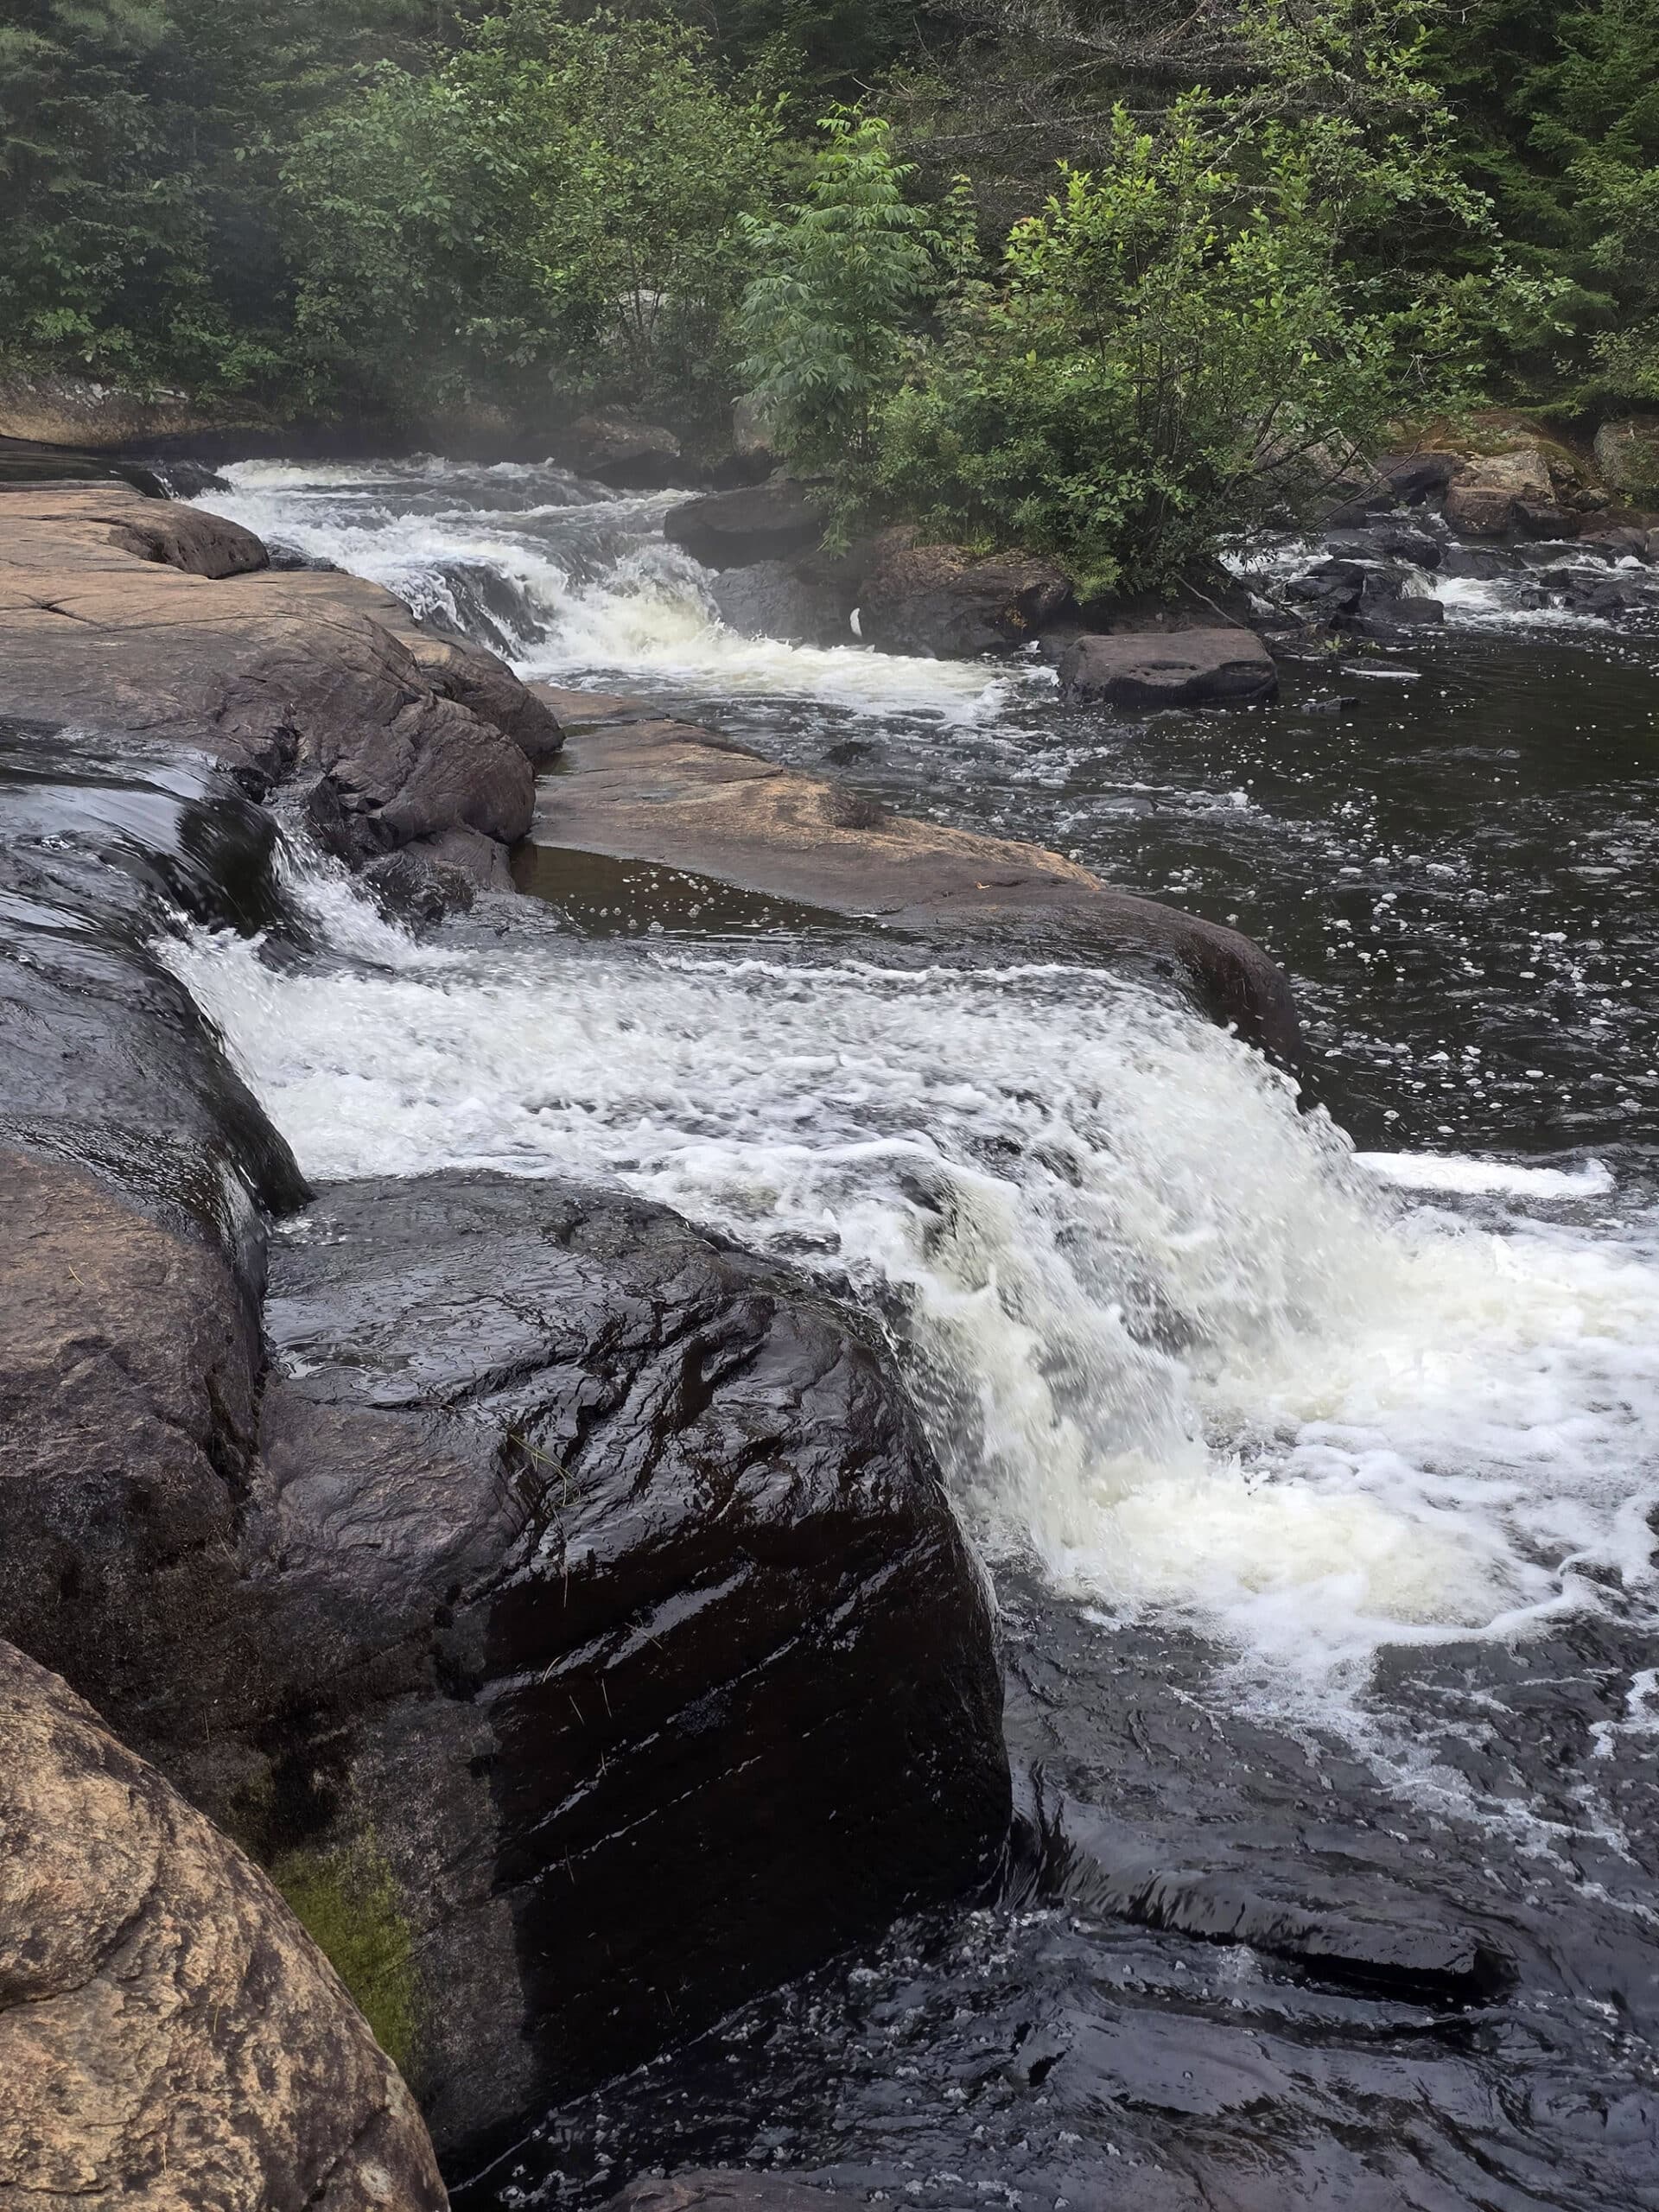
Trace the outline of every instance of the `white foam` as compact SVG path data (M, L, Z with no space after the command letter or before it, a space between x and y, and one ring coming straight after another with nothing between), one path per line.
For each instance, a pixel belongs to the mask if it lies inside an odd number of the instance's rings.
M1514 1635L1573 1608L1649 1608L1659 1408L1659 1253L1585 1229L1534 1222L1494 1235L1385 1196L1323 1117L1306 1116L1260 1061L1224 1034L1098 972L1036 968L985 973L788 964L617 948L427 957L402 939L372 970L276 974L242 941L196 937L175 956L313 1177L461 1166L613 1178L742 1239L851 1277L902 1316L918 1392L964 1515L990 1558L1034 1556L1054 1581L1117 1618L1184 1618L1229 1642L1264 1694L1318 1711L1351 1697L1382 1644Z
M662 516L686 495L678 492L600 497L550 464L507 464L485 470L422 460L404 466L239 462L223 471L232 491L204 493L198 503L304 554L382 584L422 615L436 613L466 627L464 575L486 572L505 582L516 601L491 617L520 672L532 680L612 680L693 695L810 700L861 715L918 717L961 728L994 720L1023 691L1053 686L1047 670L878 653L849 635L847 645L821 649L741 636L723 625L710 595L711 574L661 537ZM468 503L492 482L550 496L509 506Z
M1458 1195L1504 1195L1540 1199L1592 1198L1605 1195L1614 1188L1613 1176L1602 1160L1589 1160L1571 1169L1536 1167L1463 1155L1364 1153L1357 1154L1358 1164L1384 1180L1400 1187Z

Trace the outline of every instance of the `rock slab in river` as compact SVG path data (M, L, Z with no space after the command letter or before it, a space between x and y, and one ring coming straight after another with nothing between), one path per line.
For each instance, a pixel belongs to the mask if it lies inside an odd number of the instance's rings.
M441 2212L448 2199L414 2099L327 1965L267 1879L156 1772L119 1743L66 1684L6 1643L0 1649L0 2205L42 2212L116 2202L133 2212Z
M524 834L533 806L533 769L558 747L555 718L495 657L461 639L423 631L391 594L350 575L270 572L260 541L232 524L117 486L0 489L0 712L60 727L123 731L192 746L261 789L301 776L327 779L341 855L358 861L411 842L463 830L505 843Z
M1226 627L1085 634L1075 639L1061 658L1058 672L1064 696L1071 700L1134 709L1262 702L1277 696L1278 677L1273 660L1260 639L1249 630Z
M860 588L859 629L865 641L889 652L969 658L1014 650L1034 640L1046 628L1077 613L1070 581L1056 568L1031 556L1009 553L979 558L957 545L917 543L915 531L899 528L877 539Z

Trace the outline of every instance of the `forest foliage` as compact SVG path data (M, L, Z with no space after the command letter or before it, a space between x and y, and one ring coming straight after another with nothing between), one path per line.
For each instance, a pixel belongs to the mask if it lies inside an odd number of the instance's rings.
M0 367L60 370L296 414L411 422L481 401L546 419L597 397L648 404L685 425L717 423L740 390L758 393L792 460L831 475L845 512L904 512L972 540L1016 539L1055 553L1084 581L1152 577L1397 418L1485 400L1594 412L1659 399L1659 0L14 0L0 29Z

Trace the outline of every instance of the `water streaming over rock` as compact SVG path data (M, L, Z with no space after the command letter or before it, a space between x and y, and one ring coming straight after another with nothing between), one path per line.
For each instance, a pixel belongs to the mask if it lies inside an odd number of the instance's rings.
M783 2160L861 2192L952 2205L1626 2207L1659 2203L1653 1510L1659 1500L1659 1217L1643 1112L1655 1090L1651 657L1615 643L1593 660L1490 627L1370 656L1371 684L1314 669L1279 714L1118 725L1057 712L1043 671L797 651L723 632L696 571L655 534L666 500L597 499L554 470L255 466L216 503L296 550L353 567L501 644L527 672L649 690L796 761L842 760L880 795L1061 844L1144 888L1180 892L1257 931L1301 968L1332 1111L1312 1112L1243 1046L1170 1003L1087 967L942 965L936 950L780 925L709 935L685 918L621 938L533 908L417 946L309 863L295 880L321 939L311 958L267 963L258 942L192 933L169 953L314 1178L468 1165L613 1178L841 1284L885 1315L1002 1600L1029 1847L1023 1884L995 1910L911 1929L562 2115L471 2195L479 2205L594 2189L639 2163L712 2156Z

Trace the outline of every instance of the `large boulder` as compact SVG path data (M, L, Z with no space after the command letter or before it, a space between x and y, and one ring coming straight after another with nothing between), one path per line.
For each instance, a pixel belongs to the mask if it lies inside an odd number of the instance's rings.
M0 2204L48 2212L116 2202L133 2212L439 2212L448 2202L429 2141L411 2095L328 1965L266 1878L152 1769L120 1744L64 1682L6 1643L0 1646Z
M273 1250L266 1322L277 1370L266 1390L247 1541L280 1592L283 1632L302 1648L314 1701L309 1755L294 1746L289 1767L326 1776L334 1809L314 1847L335 1853L372 1832L397 1879L426 1989L416 2075L441 2143L474 2135L543 2096L639 2058L910 1906L970 1890L995 1868L1008 1818L998 1682L984 1599L908 1402L876 1339L788 1272L710 1243L659 1206L557 1184L452 1174L334 1187Z
M296 777L327 779L340 825L339 849L353 861L460 828L510 844L524 832L533 805L534 767L557 743L549 712L493 657L451 636L416 642L408 611L377 587L341 575L255 573L259 542L231 524L112 486L0 491L0 714L195 747L259 791Z
M853 643L850 595L833 580L803 571L799 563L770 561L721 571L710 588L710 596L724 624L741 635L818 646Z
M823 528L823 513L805 486L791 480L775 478L764 483L705 494L671 509L664 521L664 535L704 566L718 569L787 559L817 544Z
M859 592L858 631L867 642L893 652L960 658L1009 652L1033 641L1046 628L1077 613L1069 579L1055 567L1030 556L1007 554L980 558L955 545L918 543L913 532L904 529L885 533L876 543Z
M1164 707L1255 704L1274 698L1279 689L1276 668L1262 641L1249 630L1230 627L1085 634L1075 639L1061 658L1058 672L1064 698L1143 711Z
M574 425L568 448L575 467L582 474L618 489L649 490L685 480L680 442L671 430L619 409L603 409L580 417Z
M145 1215L80 1168L16 1154L0 1161L12 1203L0 1282L8 1456L0 1495L0 1629L48 1656L188 1796L276 1868L290 1895L324 1897L335 1932L374 1915L397 1927L407 1958L409 2071L442 2145L475 2144L594 2075L635 2060L911 1907L974 1888L996 1866L1009 1810L991 1628L982 1591L905 1394L878 1339L791 1274L711 1243L666 1211L608 1192L464 1174L337 1188L274 1244L265 1319L274 1366L263 1382L249 1297L211 1243Z
M1477 537L1500 537L1519 532L1540 536L1562 536L1570 525L1559 499L1543 448L1534 441L1501 453L1474 459L1447 490L1444 511L1448 522L1461 533Z
M1659 416L1630 417L1611 420L1599 428L1594 443L1595 461L1607 486L1630 501L1642 505L1659 502Z

